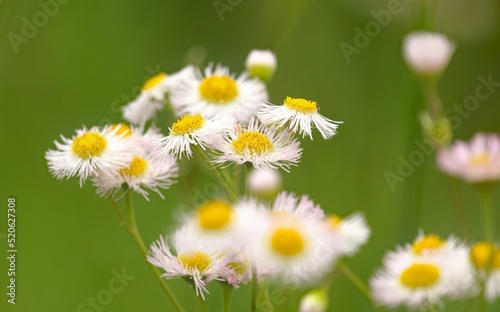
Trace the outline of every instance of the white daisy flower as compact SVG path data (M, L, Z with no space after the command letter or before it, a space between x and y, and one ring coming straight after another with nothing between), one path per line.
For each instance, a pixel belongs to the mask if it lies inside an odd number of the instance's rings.
M245 67L251 77L256 77L264 81L269 81L273 76L277 66L277 61L276 57L272 51L268 50L257 50L253 49L248 55L245 62Z
M330 269L331 259L330 254L324 252L323 248L325 237L325 232L320 221L313 218L300 219L296 215L284 214L273 214L272 211L266 223L261 221L260 228L253 241L254 247L253 246L257 267L269 267L274 272L273 275L285 283L303 285L311 285L317 283Z
M209 66L205 69L204 75L197 69L191 66L186 71L187 74L182 77L170 93L170 100L173 107L179 116L186 114L195 114L199 113L206 118L210 118L214 117L220 113L227 112L231 113L241 122L248 122L253 115L259 110L261 106L268 98L265 85L257 79L249 79L245 73L242 74L236 78L230 74L228 67L216 66L217 67Z
M373 298L377 304L392 308L403 305L413 309L427 309L431 306L441 306L443 298L459 298L464 296L471 288L473 281L470 268L467 264L467 250L453 239L444 240L434 235L420 236L412 245L388 253L384 260L384 268L380 270L371 278L370 283Z
M142 125L155 116L156 113L165 107L165 94L168 92L169 86L168 82L169 78L166 74L162 72L152 77L145 82L138 97L123 107L122 108L124 119L133 124Z
M69 139L61 136L62 143L55 141L57 150L50 150L46 152L45 157L47 159L50 172L58 179L68 178L78 175L80 178L80 187L87 178L95 176L97 172L112 178L119 169L125 167L132 159L134 150L130 141L125 139L123 134L117 134L118 128L113 129L106 127L101 131L97 126L87 130L85 127L76 131L76 135Z
M484 287L484 295L489 302L492 302L500 296L500 248L497 246L493 246L489 243L485 242L478 242L471 247L470 254L470 259L475 270L478 284L483 283ZM481 285L476 285L476 293L480 289Z
M458 141L448 148L439 150L437 154L437 164L442 171L449 175L457 177L469 183L477 183L497 181L500 180L500 136L493 134L488 134L478 133L468 142Z
M445 70L455 50L454 45L444 34L421 31L408 34L405 38L403 46L403 55L407 63L412 70L418 74L425 75L435 75L439 74Z
M295 133L299 132L304 138L307 134L312 140L312 130L313 126L318 129L324 139L328 139L334 136L337 132L338 125L344 123L341 121L333 121L319 114L319 107L316 102L298 98L287 97L282 105L265 104L257 114L258 118L265 124L275 124L280 128L289 123L288 128Z
M159 189L167 189L175 183L175 178L178 177L178 165L174 157L170 156L159 158L152 155L145 157L135 155L133 159L127 166L120 169L113 178L103 175L97 174L93 179L93 183L97 189L97 193L101 196L108 196L114 192L118 191L124 183L132 190L139 193L144 196L147 201L149 193L143 188L149 189L155 192L163 199L165 198Z
M187 114L177 120L169 129L169 135L159 141L160 146L159 155L164 155L173 154L180 159L184 153L188 158L192 157L191 145L198 145L204 149L217 136L233 128L235 122L233 116L226 114L221 114L209 119L203 118L201 114L198 113L193 115Z
M285 129L279 131L274 127L268 127L259 123L256 119L252 119L247 127L237 127L213 142L212 147L222 152L214 162L217 163L234 162L238 164L242 164L246 162L251 162L256 169L269 168L277 169L281 168L288 172L291 166L297 165L302 153L302 149L299 142L293 137L292 133Z
M328 245L332 248L334 253L341 257L344 256L351 256L358 252L359 248L366 243L370 235L370 230L363 215L359 213L355 213L345 218L341 218L336 215L331 215L324 220L327 227L328 234Z
M229 254L224 246L216 246L209 244L202 240L193 240L185 228L181 228L174 235L172 242L175 255L171 252L169 247L163 237L151 245L147 258L149 262L165 271L161 276L168 279L172 279L182 277L193 282L196 294L204 298L204 293L209 293L205 286L213 280L225 280L225 276L231 273L230 264L232 261Z

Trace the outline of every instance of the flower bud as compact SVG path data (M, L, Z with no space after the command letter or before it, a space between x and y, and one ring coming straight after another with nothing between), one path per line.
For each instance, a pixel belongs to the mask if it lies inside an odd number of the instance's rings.
M423 76L437 76L443 72L446 68L455 49L453 44L444 34L421 31L422 32L414 32L407 35L404 41L403 48L403 55L409 67L416 73Z
M250 77L254 77L259 79L265 82L269 81L272 77L275 71L277 66L277 62L276 57L271 51L267 50L252 50L247 57L245 64L246 69L249 73Z
M304 296L301 300L299 308L299 312L325 312L328 307L328 298L326 293L324 289L315 289L310 291L306 294Z
M282 178L278 170L269 168L264 169L255 169L251 171L248 177L248 181L247 181L250 192L256 195L265 199L271 199L281 190L282 186Z

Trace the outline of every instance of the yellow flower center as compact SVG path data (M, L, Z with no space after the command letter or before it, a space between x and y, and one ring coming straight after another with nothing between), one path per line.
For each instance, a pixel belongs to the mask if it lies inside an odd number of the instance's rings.
M480 153L472 156L469 161L471 165L475 166L479 165L483 165L487 164L491 162L491 158L488 154L484 153Z
M212 75L214 76L207 77L203 79L199 86L199 91L202 97L207 100L214 103L220 104L224 104L234 99L238 94L238 87L235 81L231 77L223 75Z
M113 124L110 128L111 131L118 129L115 134L117 136L128 137L132 135L132 131L130 127L126 124L124 123L120 123L118 124Z
M167 75L166 74L162 72L148 79L144 84L142 88L142 91L146 91L158 85L163 79L167 77Z
M438 267L432 264L413 264L404 271L403 272L400 277L400 282L404 285L410 288L422 288L428 287L434 284L438 280L440 276L440 272Z
M235 273L241 275L247 272L247 267L244 263L238 262L232 262L228 264L228 268L232 269Z
M179 119L175 122L173 123L172 128L170 132L170 134L175 135L182 135L189 134L193 131L200 129L203 125L204 121L203 117L199 114L193 115L187 114Z
M198 210L198 217L199 223L201 227L207 230L216 230L224 228L231 220L232 214L232 206L228 203L224 201L220 200L210 200L202 205Z
M211 257L207 254L203 252L199 251L192 252L180 253L177 257L178 262L187 270L198 270L200 273L205 271L210 265L212 261Z
M148 166L148 164L146 160L138 156L134 156L134 157L128 168L124 168L120 170L120 173L131 176L138 177L143 174L146 170Z
M107 145L107 141L105 137L100 133L96 131L88 131L78 136L73 140L72 147L72 151L77 155L82 158L86 159L97 156L101 155L104 151Z
M478 242L472 247L470 256L474 265L478 270L487 268L488 264L490 262L493 250L493 248L490 243L484 242Z
M301 98L295 98L287 97L285 100L283 105L293 110L295 110L302 113L314 113L318 111L318 107L317 103L313 101L309 101Z
M286 256L293 256L298 254L302 252L304 248L304 240L301 234L296 230L292 228L281 228L276 230L275 230L271 238L271 245L272 249L281 255Z
M341 224L342 220L339 216L335 215L332 215L328 217L326 221L327 225L331 228L336 228Z
M248 131L239 134L236 140L233 141L232 144L233 149L239 154L244 155L246 148L251 155L261 155L273 148L273 146L269 138L265 135L259 132L253 131Z
M417 254L421 254L423 250L434 249L440 248L445 242L445 241L438 236L433 234L429 235L427 235L422 238L419 240L414 242L412 246L413 252Z

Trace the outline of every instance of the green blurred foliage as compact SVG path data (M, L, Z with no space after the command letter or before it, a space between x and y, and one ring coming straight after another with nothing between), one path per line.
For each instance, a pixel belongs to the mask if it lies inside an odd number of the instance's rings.
M241 72L246 54L253 48L272 49L278 57L278 70L269 88L271 102L278 103L287 96L307 98L319 102L323 115L346 122L332 140L303 140L304 153L300 166L285 175L285 188L290 191L308 194L327 211L345 215L357 210L365 214L373 232L369 244L347 263L366 281L380 264L385 251L414 238L419 228L445 236L454 233L461 236L453 213L445 177L436 170L432 154L391 191L383 174L388 171L397 173L400 157L407 159L417 147L413 141L422 137L417 115L424 107L418 81L407 69L401 57L401 42L406 32L419 28L420 1L401 1L402 13L395 15L348 63L339 46L343 41L353 45L356 27L362 29L375 18L371 13L386 9L387 1L283 1L222 1L232 8L220 15L210 0L178 1L68 1L46 20L38 19L37 33L15 47L12 43L12 33L21 36L27 20L32 21L43 9L38 1L0 1L0 147L2 206L7 207L7 197L16 196L18 222L17 305L8 305L4 294L0 303L0 311L76 311L79 305L108 287L114 271L124 270L135 278L105 306L103 311L172 311L170 304L145 264L132 240L119 225L109 203L95 196L90 184L79 189L77 180L57 181L48 174L44 153L60 135L72 136L76 128L121 121L119 107L134 97L147 77L159 71L175 72L189 62L205 65L209 62L226 64L235 72ZM491 75L500 82L500 6L498 1L437 0L433 27L448 34L457 44L456 54L438 86L446 109L472 95L478 83L477 77ZM205 191L211 180L194 181L194 189L179 184L165 192L166 201L153 195L150 203L136 195L137 219L147 244L174 229L179 213L176 207ZM500 131L499 114L500 91L494 91L455 131L456 138L467 139L476 131ZM339 276L330 291L331 311L372 311L371 304L345 279ZM482 231L479 204L475 193L466 184L458 183L464 199L472 239L481 239ZM169 282L189 311L198 311L198 304L183 280ZM234 311L244 311L250 303L248 286L235 293L233 304ZM215 283L209 287L208 304L213 312L220 306L220 290ZM0 263L0 283L5 291L7 263L2 255ZM156 122L165 130L173 118L164 111ZM1 209L0 233L6 233L5 209ZM465 302L448 305L446 311L461 311ZM1 239L2 254L7 247Z

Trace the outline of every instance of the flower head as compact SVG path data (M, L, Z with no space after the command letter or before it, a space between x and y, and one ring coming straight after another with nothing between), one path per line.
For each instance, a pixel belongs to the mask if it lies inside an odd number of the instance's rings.
M259 123L256 119L252 119L247 127L236 127L219 139L213 142L212 147L221 153L215 161L216 163L235 162L238 164L242 164L246 162L251 162L254 167L258 169L265 168L281 168L288 171L290 166L298 164L302 151L299 142L295 139L289 131L285 129L280 131L273 127L268 127Z
M268 95L264 84L256 79L249 79L245 74L235 77L230 74L228 68L220 66L208 66L205 70L204 75L198 70L191 66L186 69L187 74L183 76L172 90L170 94L170 99L174 109L179 116L187 114L200 114L207 118L211 118L221 113L232 113L238 121L247 122L258 111L261 106L267 99Z
M328 139L334 136L337 132L338 124L342 124L342 121L333 121L319 114L319 107L316 102L298 98L287 97L282 105L265 104L261 110L257 114L258 118L265 124L277 124L278 127L282 127L288 123L289 129L296 133L300 133L303 137L308 136L312 139L312 130L313 126L318 129L324 139Z
M457 177L469 183L477 183L497 181L500 180L500 136L493 134L488 134L478 133L467 143L462 141L458 141L448 148L439 150L437 156L437 163L440 169L447 174Z
M127 133L119 133L119 128L113 128L108 126L101 130L97 127L93 127L89 129L84 128L77 130L76 134L70 139L61 136L62 143L55 141L57 150L50 150L46 152L45 157L47 159L50 172L58 179L69 178L77 175L80 179L80 185L89 178L95 176L97 172L108 177L113 177L116 172L121 168L125 167L133 158L133 153L134 149L131 142L126 139Z
M470 252L470 259L473 267L474 267L478 281L482 281L484 284L484 294L487 300L491 302L500 296L500 248L487 242L478 242L471 247ZM476 285L477 290L482 286Z
M187 114L180 118L169 128L170 132L168 136L159 141L160 145L159 155L164 155L173 154L180 159L184 153L189 159L192 155L191 145L197 145L204 149L217 137L228 131L233 127L235 122L233 117L228 114L220 114L210 119L202 117L202 115L198 113L196 114Z
M186 228L180 228L174 235L172 242L175 255L171 252L170 248L163 237L151 245L147 258L149 262L165 271L163 277L170 279L182 277L189 280L193 283L197 295L204 297L204 292L208 293L206 285L213 280L225 280L227 276L231 274L231 268L229 264L233 261L225 246L216 246L212 244L208 244L202 240L193 240Z
M341 218L336 215L330 215L325 220L325 224L328 230L328 242L334 253L340 257L343 256L351 256L357 252L361 246L366 243L370 235L370 230L363 215L358 213L355 213L345 218Z
M423 31L419 32L414 32L407 35L404 41L403 48L403 54L406 61L410 68L418 74L434 76L439 74L445 70L454 51L454 46L452 42L443 35L439 33L426 32Z

